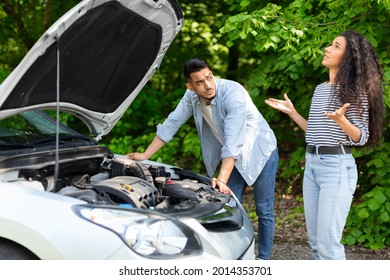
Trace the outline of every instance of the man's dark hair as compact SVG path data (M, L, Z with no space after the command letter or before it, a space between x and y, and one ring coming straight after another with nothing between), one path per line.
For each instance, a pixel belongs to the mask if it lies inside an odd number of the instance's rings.
M210 66L208 65L207 61L201 58L190 58L184 63L183 68L183 73L186 80L189 81L191 77L190 78L191 73L197 72L205 68L209 68L211 70Z

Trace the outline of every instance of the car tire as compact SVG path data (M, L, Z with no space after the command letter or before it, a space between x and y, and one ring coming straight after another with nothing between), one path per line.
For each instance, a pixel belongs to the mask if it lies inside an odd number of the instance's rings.
M31 252L25 248L11 241L5 240L0 240L0 260L38 260L39 258Z

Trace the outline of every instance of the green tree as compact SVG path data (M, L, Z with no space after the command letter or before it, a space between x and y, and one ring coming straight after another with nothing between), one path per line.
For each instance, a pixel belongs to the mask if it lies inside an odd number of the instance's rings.
M0 38L1 42L0 47L0 82L17 66L20 61L35 42L52 23L70 8L80 1L74 0L0 0Z

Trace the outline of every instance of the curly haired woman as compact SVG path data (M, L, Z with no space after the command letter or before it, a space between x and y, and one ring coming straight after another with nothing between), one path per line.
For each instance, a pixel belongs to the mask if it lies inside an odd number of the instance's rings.
M306 155L306 163L303 182L303 193L306 225L313 257L317 259L346 259L344 247L341 243L342 234L351 205L358 178L355 160L352 154L352 146L373 146L379 143L382 137L385 111L383 97L383 73L372 45L360 34L354 31L346 31L334 39L331 45L325 48L325 53L321 64L329 69L329 80L317 86L312 99L308 120L302 117L296 110L286 93L283 101L271 98L265 101L268 105L289 115L305 132L305 139L307 144Z

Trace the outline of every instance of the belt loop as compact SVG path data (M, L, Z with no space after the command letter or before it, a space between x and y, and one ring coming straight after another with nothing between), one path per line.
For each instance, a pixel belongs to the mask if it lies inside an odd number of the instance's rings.
M342 145L340 146L344 156L345 154L346 156L345 148L344 150L344 145Z
M315 146L315 150L317 157L319 155L318 150L319 149L319 145L315 145L314 148Z

